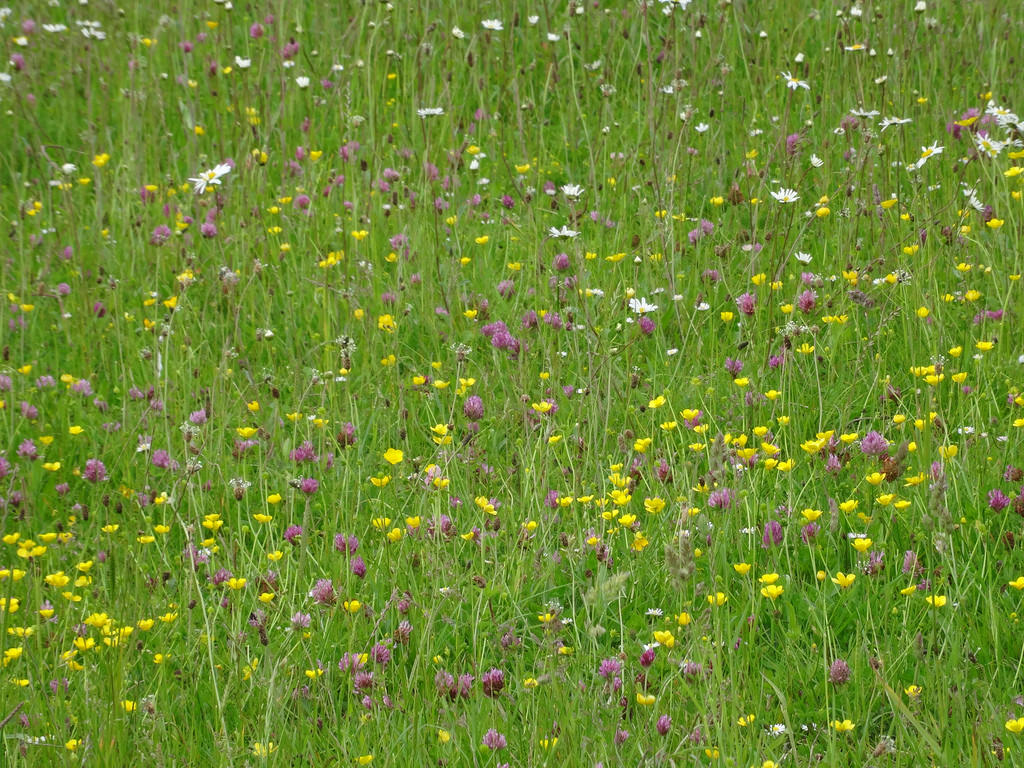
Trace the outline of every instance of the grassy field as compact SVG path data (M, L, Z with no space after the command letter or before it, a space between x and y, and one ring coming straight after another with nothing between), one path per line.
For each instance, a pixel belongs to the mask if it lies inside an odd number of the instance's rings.
M578 2L138 2L22 2L0 10L0 287L7 300L0 335L0 764L7 766L835 766L1024 765L1024 448L1024 226L1023 13L995 0Z

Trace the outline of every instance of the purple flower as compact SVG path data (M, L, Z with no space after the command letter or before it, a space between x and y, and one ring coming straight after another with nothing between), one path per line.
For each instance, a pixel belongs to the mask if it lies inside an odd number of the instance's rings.
M38 458L38 450L32 439L26 439L20 443L17 452L19 457L29 460L34 460Z
M455 683L455 679L450 673L442 669L435 674L435 687L439 695L446 695L453 699L457 697L457 691Z
M485 733L482 739L483 745L489 749L494 750L499 750L504 749L507 745L506 737L494 729L492 728Z
M861 442L861 449L864 454L872 456L881 454L887 450L889 446L888 442L879 432L872 430L865 435Z
M350 569L353 574L354 575L361 579L365 577L367 570L364 560L359 556L357 555L353 557L350 565Z
M359 670L354 673L353 680L353 685L355 690L360 691L365 691L370 689L374 686L374 681L372 672Z
M299 484L299 488L305 495L311 495L317 491L319 487L319 482L314 478L303 478Z
M338 664L339 669L344 672L359 670L363 665L362 654L351 652L346 652L342 657Z
M375 663L381 666L385 666L391 659L392 653L390 649L387 645L380 643L376 643L371 649L369 656Z
M169 454L166 450L158 449L152 454L151 463L158 468L166 469L170 467L171 463L171 459Z
M654 331L656 326L653 320L645 315L639 319L638 324L641 331L646 335L651 335Z
M601 661L598 671L601 676L607 680L618 674L622 668L622 664L620 660L613 658L607 658Z
M851 674L850 668L845 660L841 659L836 659L829 668L828 675L829 681L835 685L842 685L849 681Z
M756 302L756 296L748 292L743 294L736 299L736 303L739 310L744 314L749 316L754 314Z
M284 535L284 539L290 544L294 546L298 544L298 539L303 535L303 530L301 526L295 525L291 525L286 528Z
M989 507L994 511L998 512L1006 508L1010 503L1010 498L1003 493L1000 489L992 489L988 495L988 499Z
M812 290L805 290L797 297L797 307L802 313L806 314L814 310L817 300L817 293Z
M727 487L723 487L715 490L710 493L707 501L709 507L715 509L729 509L733 504L735 499L735 495L733 491Z
M206 423L208 417L204 408L197 411L191 412L189 416L189 421L192 425L199 426Z
M798 133L794 133L786 136L786 151L789 156L793 156L796 154L799 143L801 139L801 135Z
M656 727L659 734L663 736L667 735L671 727L672 723L671 718L666 714L662 714L659 718L656 724Z
M643 651L639 658L640 665L646 668L653 664L656 655L654 647L649 647Z
M621 729L617 729L614 737L614 741L615 745L620 745L624 743L628 739L630 735L629 731Z
M353 424L349 422L344 424L336 436L336 439L339 444L344 447L354 446L356 443L355 428Z
M819 524L812 522L805 525L801 530L801 538L805 544L811 544L816 537L820 529Z
M478 420L482 418L484 414L484 407L482 399L476 395L471 395L464 401L463 411L465 416L472 420Z
M743 366L743 361L727 357L724 366L726 371L734 378L742 372Z
M319 579L308 595L317 603L321 605L334 605L336 597L333 585L330 579Z
M107 471L102 461L98 459L93 458L86 461L82 476L87 480L94 483L105 480L107 476Z
M172 230L166 225L159 225L152 231L149 242L151 245L160 246L167 242L172 237Z
M774 545L778 545L782 543L784 538L784 532L781 523L775 520L770 520L765 524L762 539L762 547L766 549Z
M902 573L907 574L914 573L917 571L918 565L917 557L915 552L911 550L907 550L905 553L902 568Z
M289 459L297 463L306 462L314 462L318 459L311 442L306 440L297 448L291 451L289 455Z
M353 554L357 551L359 544L358 540L355 536L338 533L334 538L334 546L337 551L349 554Z
M505 683L504 671L496 668L492 668L483 674L481 680L484 694L489 697L496 697L504 687Z
M291 616L291 626L293 630L304 629L309 627L311 623L311 618L310 614L306 614L301 612L297 612Z

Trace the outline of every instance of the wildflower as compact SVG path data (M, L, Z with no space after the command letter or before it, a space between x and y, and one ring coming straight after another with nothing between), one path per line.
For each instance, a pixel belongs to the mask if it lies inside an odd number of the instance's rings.
M851 673L850 667L844 659L837 659L829 666L828 676L829 682L835 685L842 685L849 681Z
M843 721L836 720L831 723L831 725L838 733L842 733L852 731L856 725L852 721L848 719L841 720Z
M482 742L484 746L491 750L499 750L504 749L507 745L506 737L494 729L492 728L487 731L482 738Z
M844 589L850 587L853 583L856 577L856 574L845 574L841 571L836 573L836 576L832 578L832 582Z
M790 72L786 71L787 72L781 72L781 76L785 79L787 88L795 91L801 88L809 91L809 84L792 76Z
M105 480L107 476L107 471L102 461L94 458L86 461L85 468L82 476L87 480L94 483Z
M206 190L208 186L221 185L221 178L232 170L231 166L225 163L221 163L210 170L202 172L196 177L187 179L194 184L194 192L197 194L203 194Z
M935 141L930 147L922 147L920 158L913 167L919 170L931 157L943 153L944 147L938 145Z
M788 188L780 188L779 190L771 192L772 197L781 203L786 204L795 202L799 200L799 196L795 190Z

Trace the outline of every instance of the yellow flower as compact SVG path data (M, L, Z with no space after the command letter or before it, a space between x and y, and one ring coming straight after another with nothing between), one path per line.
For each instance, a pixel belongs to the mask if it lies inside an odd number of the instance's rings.
M404 454L400 449L390 448L384 452L383 457L389 464L395 465L402 461Z
M852 731L856 725L852 721L848 719L841 720L843 721L836 720L831 723L831 725L836 731L840 733Z
M853 583L856 577L856 574L845 574L841 571L836 573L836 576L832 578L832 582L844 589L850 587Z
M784 588L779 585L772 584L762 588L761 591L761 595L773 601L783 594Z
M939 608L945 606L947 602L947 597L944 595L928 595L925 599L932 607Z
M1005 724L1006 729L1015 734L1019 734L1024 732L1024 717L1019 717L1019 718L1007 720Z
M137 705L135 701L129 700L123 700L121 703L122 708L127 712L132 712L137 709Z
M343 607L349 614L355 614L361 609L362 605L359 600L347 600L343 602Z
M437 732L437 738L439 743L443 744L447 744L451 739L451 735L449 731L440 728Z
M870 538L860 537L852 540L851 544L856 550L862 554L871 548L873 542Z
M259 742L255 742L253 745L252 754L257 757L262 758L268 757L272 753L277 750L278 747L273 742L269 742L265 745Z
M636 692L636 700L639 705L644 706L650 706L654 704L656 700L656 696L649 694L645 694L641 692Z
M654 633L654 638L660 645L669 649L673 648L675 644L675 638L671 631L665 630L656 630Z
M916 698L921 695L922 690L920 686L912 684L905 689L905 693L911 698Z
M233 578L228 579L226 583L229 588L233 590L240 590L245 586L246 582L246 578L231 577Z
M393 317L389 314L385 314L378 317L378 329L387 333L392 333L396 330L397 325Z

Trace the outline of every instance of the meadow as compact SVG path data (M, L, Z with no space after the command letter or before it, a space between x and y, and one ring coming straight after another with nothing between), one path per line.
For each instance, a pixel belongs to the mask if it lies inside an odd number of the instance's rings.
M0 287L7 301L0 333L0 759L3 766L710 766L1024 766L1024 307L1021 296L1024 166L1023 13L995 0L777 0L370 2L25 0L0 9Z

